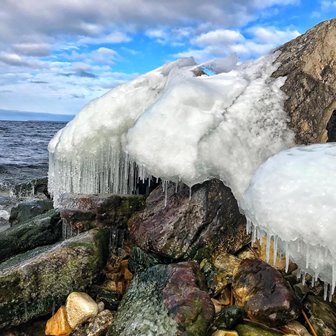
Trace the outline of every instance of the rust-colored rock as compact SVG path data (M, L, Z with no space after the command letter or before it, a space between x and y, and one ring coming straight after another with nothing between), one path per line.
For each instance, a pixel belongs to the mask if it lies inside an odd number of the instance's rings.
M70 326L67 319L67 315L65 306L61 306L58 310L47 322L45 331L45 335L58 336L67 336L71 334L73 330Z

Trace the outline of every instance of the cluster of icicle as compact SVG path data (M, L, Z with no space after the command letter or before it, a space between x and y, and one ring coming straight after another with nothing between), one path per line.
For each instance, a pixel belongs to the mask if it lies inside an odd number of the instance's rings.
M261 241L265 236L266 240L266 262L276 265L277 258L284 256L285 258L285 272L288 272L290 260L294 260L297 264L299 268L296 272L298 278L301 278L303 286L305 284L306 278L306 274L310 274L312 278L311 282L311 286L314 287L315 283L320 276L319 269L321 269L321 264L324 268L324 272L331 274L331 280L327 281L324 277L324 300L328 299L332 302L332 297L335 292L336 280L336 267L334 259L329 249L321 246L313 246L306 243L301 239L299 239L292 241L284 241L276 235L273 235L263 229L257 225L254 225L251 220L247 218L246 225L246 230L247 234L251 234L251 244L253 245L257 240ZM270 260L271 250L271 245L273 248L273 260ZM330 266L330 260L333 260L332 264Z

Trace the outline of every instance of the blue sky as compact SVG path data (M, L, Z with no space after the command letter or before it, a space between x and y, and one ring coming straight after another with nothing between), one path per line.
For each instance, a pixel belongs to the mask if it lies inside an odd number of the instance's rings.
M206 1L192 0L32 0L2 0L0 10L0 109L67 114L75 114L90 100L101 95L115 86L140 74L179 57L192 56L199 62L234 54L242 61L260 56L277 46L297 36L321 21L336 17L336 1L328 0L305 1L301 0L210 0Z

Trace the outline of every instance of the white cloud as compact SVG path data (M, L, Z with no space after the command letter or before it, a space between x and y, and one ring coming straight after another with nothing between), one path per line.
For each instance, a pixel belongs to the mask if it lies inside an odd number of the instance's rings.
M218 29L200 35L191 40L191 43L197 45L203 46L214 45L222 44L224 48L226 43L231 43L243 40L244 38L242 34L239 31L226 29Z

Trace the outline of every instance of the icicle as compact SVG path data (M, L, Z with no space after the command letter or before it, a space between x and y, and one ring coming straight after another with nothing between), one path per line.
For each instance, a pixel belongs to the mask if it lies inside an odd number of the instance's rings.
M189 200L191 200L192 196L192 187L189 187Z
M53 316L55 313L56 305L54 299L52 305L52 310L51 315Z
M326 300L328 295L328 284L326 281L324 284L324 300Z
M302 282L302 285L305 286L306 282L306 272L302 272L302 280L301 278Z
M274 267L276 265L277 257L278 241L278 237L276 236L274 236L273 252L273 263Z
M286 261L285 271L287 274L289 267L289 251L288 242L285 242L285 263Z
M268 232L267 234L266 241L266 262L268 263L270 259L270 250L271 236Z
M168 181L165 181L164 186L165 197L165 201L164 205L165 207L167 206L168 194Z
M252 225L252 221L248 218L246 218L246 234L250 234L251 232Z
M315 274L312 278L311 285L312 288L316 287L315 286Z
M253 225L252 232L252 237L251 239L252 245L256 242L257 234L257 226L255 225Z
M175 193L178 193L178 182L176 182L175 185Z
M309 266L310 256L309 246L310 245L306 244L306 267L308 270Z

